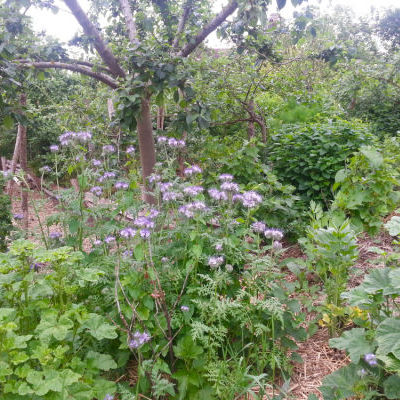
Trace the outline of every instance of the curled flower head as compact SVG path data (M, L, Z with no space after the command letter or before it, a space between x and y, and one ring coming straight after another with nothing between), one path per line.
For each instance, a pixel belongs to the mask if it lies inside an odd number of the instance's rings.
M13 213L13 218L16 220L22 220L24 218L24 214L20 213L15 213L14 215Z
M198 212L205 211L207 208L204 202L198 201L190 203L189 203L179 207L178 212L182 214L188 218L190 218L194 217L195 213Z
M102 241L98 239L94 240L93 244L94 246L98 246L102 245Z
M220 180L225 182L229 181L228 182L234 181L233 180L234 177L230 174L222 174L217 178Z
M260 204L262 201L262 197L257 192L253 191L243 192L243 197L242 202L243 206L247 207L248 208L253 208Z
M171 191L167 191L163 193L162 197L163 201L167 202L172 201L176 201L174 200L181 199L182 197L182 193Z
M110 154L115 152L115 148L114 145L105 145L102 147L103 153L104 154Z
M241 194L234 194L232 197L233 204L234 203L242 203L243 201L243 195Z
M90 189L90 192L97 196L101 196L103 190L102 189L100 186L95 186Z
M220 187L223 190L229 192L239 192L239 185L233 182L230 182L226 181L222 183Z
M169 146L174 148L177 147L177 140L174 138L169 138L168 140L168 144Z
M266 227L265 223L258 221L256 222L254 222L251 226L251 228L254 232L259 233L264 233L265 229L266 231Z
M77 140L82 142L86 142L92 139L92 134L90 132L86 131L81 131L83 132L77 132L76 134L76 138Z
M57 240L61 238L62 236L63 235L59 232L51 232L49 235L49 237L50 239Z
M136 230L130 227L126 227L120 231L120 236L126 238L130 238L135 236L136 234Z
M225 268L227 272L232 272L233 270L233 266L230 264L226 264Z
M215 250L219 252L223 250L223 245L221 243L217 243L215 246Z
M114 396L110 394L106 394L106 395L103 400L114 400Z
M184 312L188 312L189 311L189 307L185 305L182 305L181 307L181 311Z
M141 229L140 232L140 236L144 239L146 239L150 237L151 233L149 229Z
M283 246L281 242L279 241L274 241L272 244L274 250L281 250Z
M46 165L42 167L41 170L43 173L49 173L53 170L48 166Z
M224 257L222 256L210 256L208 260L208 265L213 269L218 267L223 264L224 260Z
M148 177L148 181L151 183L159 182L161 180L161 176L156 174L153 174Z
M69 131L59 136L59 140L62 146L67 146L71 144L76 137L76 133Z
M92 161L92 165L95 167L101 166L102 162L100 160L94 159Z
M59 151L59 146L54 144L49 147L51 152L54 153Z
M107 236L104 240L105 243L108 244L115 242L115 237L111 235Z
M139 216L133 221L134 225L138 227L151 229L154 228L155 224L151 217L149 216Z
M134 154L135 152L135 147L133 146L128 146L126 150L126 153L129 154Z
M203 192L204 190L205 189L201 186L191 186L184 188L183 192L187 195L190 196L195 196Z
M378 364L376 357L376 355L372 353L367 353L369 354L365 354L364 359L370 366L377 366Z
M268 238L275 240L281 240L283 237L283 232L277 229L266 229L264 233L265 237Z
M157 143L160 144L166 143L168 140L169 139L165 136L159 136L157 139Z
M136 331L133 335L132 339L129 341L128 345L131 349L135 349L140 347L144 344L150 341L151 337L147 332L140 333L139 331Z
M185 168L183 172L185 176L191 176L195 174L198 174L202 173L202 169L197 165L192 165L191 167Z
M162 263L165 264L169 262L169 259L166 257L162 257L161 260Z
M116 182L114 186L115 188L115 189L119 190L124 189L122 190L128 189L129 185L127 182L119 181L120 182Z
M149 213L148 217L152 219L152 218L156 218L160 213L161 212L156 209L152 208Z
M224 201L228 200L228 196L226 192L222 191L218 191L220 190L213 188L208 190L208 193L213 200L220 201Z
M133 251L131 250L125 250L122 254L123 257L127 258L131 258L133 255Z
M172 188L173 184L172 182L159 182L158 185L160 192L163 193L169 191L170 188Z

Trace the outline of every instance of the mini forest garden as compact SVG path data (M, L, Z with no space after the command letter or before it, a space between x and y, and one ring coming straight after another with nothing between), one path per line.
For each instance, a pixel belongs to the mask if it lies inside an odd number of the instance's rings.
M0 0L0 400L123 400L400 399L400 18L400 9L374 10L361 19L344 7L321 12L313 2L276 0L210 2L185 0L100 0L80 4L76 1ZM32 29L31 9L71 12L82 28L67 45ZM288 7L296 7L292 18L281 17ZM219 39L205 40L216 33Z

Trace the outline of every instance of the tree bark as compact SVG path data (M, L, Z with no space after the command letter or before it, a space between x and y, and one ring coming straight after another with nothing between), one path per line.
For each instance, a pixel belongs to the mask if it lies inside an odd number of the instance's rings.
M26 127L22 126L21 129L20 155L20 164L26 181L28 176L27 155L27 131ZM22 212L24 216L24 228L28 230L29 220L28 195L28 188L22 185L22 199L21 204ZM26 101L26 96L25 99Z
M157 130L164 130L164 125L165 107L163 106L159 106L157 112Z
M124 16L129 39L132 44L136 44L139 42L137 36L137 31L136 26L128 0L119 0L120 5Z
M255 137L255 132L254 119L251 118L251 119L249 120L247 132L249 141L250 140ZM250 117L253 117L254 113L254 101L253 99L249 101L248 110Z
M148 185L148 177L153 173L156 160L156 156L153 136L153 132L150 108L150 97L144 97L141 102L141 111L140 115L137 119L137 127L139 146L141 163L143 180L145 192L144 197L145 201L151 204L155 204L155 199Z

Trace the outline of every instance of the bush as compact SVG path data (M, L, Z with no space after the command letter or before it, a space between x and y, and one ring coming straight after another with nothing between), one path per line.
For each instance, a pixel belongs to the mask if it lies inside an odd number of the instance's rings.
M381 218L391 212L396 206L400 199L400 192L395 190L399 183L398 178L398 173L394 165L395 159L383 157L381 153L374 148L369 146L363 148L351 159L348 167L339 171L336 175L336 182L333 189L341 188L336 195L332 208L342 209L352 219L352 224L373 234L378 232L382 224Z
M359 149L361 145L368 143L373 140L373 136L369 131L368 126L355 122L349 122L342 120L337 120L329 123L317 123L305 125L286 125L276 134L271 136L271 141L268 156L278 174L278 178L295 186L297 190L305 200L323 201L326 205L332 197L331 188L338 170L344 167L345 160L353 153Z
M7 248L7 244L6 239L12 229L12 221L11 208L11 204L9 196L3 193L4 181L2 175L0 171L0 251L5 251Z

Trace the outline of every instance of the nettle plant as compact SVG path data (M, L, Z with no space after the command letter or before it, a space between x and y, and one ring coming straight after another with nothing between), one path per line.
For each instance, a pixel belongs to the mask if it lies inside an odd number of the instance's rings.
M176 177L176 161L186 142L171 137L159 136L156 143L165 161L156 165L157 171L148 178L155 205L144 204L138 199L140 192L129 177L136 174L130 171L124 179L120 171L107 169L113 148L107 146L105 159L93 169L94 160L83 160L77 179L83 189L93 194L93 204L89 207L75 200L74 212L68 212L50 222L62 222L67 231L63 241L73 236L81 243L92 242L92 251L86 256L88 265L103 266L109 280L100 291L107 298L114 297L114 303L102 302L103 309L120 328L120 349L131 355L131 362L137 372L132 386L119 383L118 392L146 396L150 398L231 399L260 387L259 398L263 396L268 382L272 385L279 375L287 379L290 368L289 350L297 348L294 340L304 340L307 335L301 324L305 321L298 301L289 297L295 286L285 281L277 266L282 244L283 232L253 218L265 200L256 190L236 184L232 175L225 173L219 175L217 181L205 188L201 166L193 165L185 167L182 177ZM71 226L82 227L82 235L79 230L68 231ZM112 265L114 278L109 276ZM89 216L91 227L85 224ZM71 225L68 219L79 222Z
M350 355L351 363L347 366L342 368L325 378L320 389L324 396L324 400L338 400L351 398L374 399L400 399L400 393L400 329L399 306L398 302L400 295L400 268L391 268L375 269L367 275L362 284L342 294L343 299L351 306L360 309L359 316L353 320L356 327L343 333L342 337L329 340L331 347L344 350Z
M113 340L117 338L116 328L103 315L93 312L81 300L88 285L104 273L100 270L82 267L83 255L68 247L46 250L28 241L18 240L12 243L8 253L0 254L0 390L3 399L47 399L51 400L104 398L107 394L115 392L115 383L102 377L103 372L117 368L117 364L111 355L104 352L111 353Z

